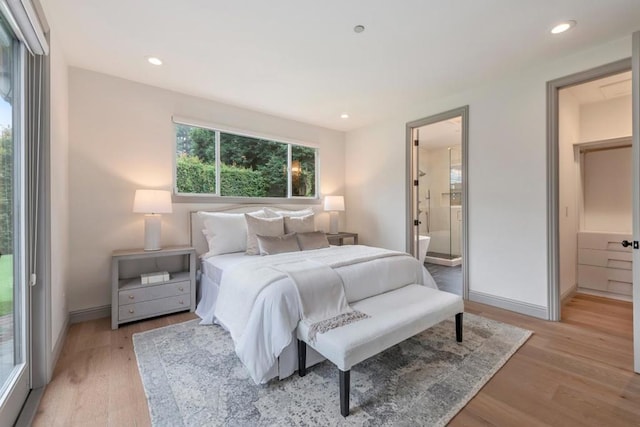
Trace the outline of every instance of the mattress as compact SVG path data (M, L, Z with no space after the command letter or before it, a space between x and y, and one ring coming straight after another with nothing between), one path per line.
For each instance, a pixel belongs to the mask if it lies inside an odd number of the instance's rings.
M224 270L239 262L246 260L248 256L243 252L236 252L227 254L212 256L202 260L202 274L210 279L214 284L219 284Z

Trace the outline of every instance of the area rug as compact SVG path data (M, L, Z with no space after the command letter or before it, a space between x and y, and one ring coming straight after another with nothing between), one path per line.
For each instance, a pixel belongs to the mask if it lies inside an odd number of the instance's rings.
M455 325L452 318L354 367L351 372L351 415L344 419L339 413L338 369L327 361L310 368L306 376L301 378L296 374L284 380L274 380L264 385L255 385L235 354L230 335L219 326L202 326L195 320L133 335L134 347L148 402L153 426L334 426L339 425L352 426L404 425L441 426L451 420L529 337L532 332L467 313L464 320L464 339L462 343L455 342Z

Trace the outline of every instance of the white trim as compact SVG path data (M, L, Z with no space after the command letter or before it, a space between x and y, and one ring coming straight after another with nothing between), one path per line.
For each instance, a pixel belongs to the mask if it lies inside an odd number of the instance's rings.
M68 332L70 325L70 321L69 316L67 316L64 323L60 333L57 341L55 344L51 354L51 374L53 371L57 363L67 337ZM51 378L47 378L47 383L51 382Z
M69 314L69 324L74 324L97 319L109 317L111 316L111 304L92 308L71 311Z
M469 290L469 300L480 303L504 309L526 315L546 320L548 315L546 307L514 300L507 298L495 296L480 292Z
M576 294L578 289L577 284L572 285L568 290L561 294L561 305L565 304Z
M633 208L633 215L632 219L633 227L633 235L634 243L640 240L640 116L640 31L637 31L632 34L632 59L631 63L632 73L632 133L633 137L632 148L633 166L632 170L633 186L633 194L632 198ZM633 250L633 265L632 269L633 279L632 298L633 296L633 331L634 353L634 371L640 374L640 250Z

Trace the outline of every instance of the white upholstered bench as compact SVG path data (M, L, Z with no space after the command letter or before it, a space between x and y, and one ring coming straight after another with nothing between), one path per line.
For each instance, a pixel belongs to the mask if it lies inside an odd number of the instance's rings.
M300 321L297 327L299 376L306 376L306 344L310 346L339 368L340 399L341 414L346 417L349 413L350 369L357 364L455 315L456 323L456 340L462 342L462 315L464 308L463 299L459 296L420 285L412 284L389 292L364 299L351 305L353 309L366 313L371 317L317 335L313 344L308 341L308 326Z

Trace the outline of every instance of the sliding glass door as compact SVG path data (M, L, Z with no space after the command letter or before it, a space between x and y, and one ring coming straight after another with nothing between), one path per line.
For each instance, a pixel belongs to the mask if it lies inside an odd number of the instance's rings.
M27 293L25 255L23 248L24 237L23 178L24 174L23 159L21 96L21 47L4 19L0 16L0 425L12 425L20 410L29 390L28 348L27 343Z

